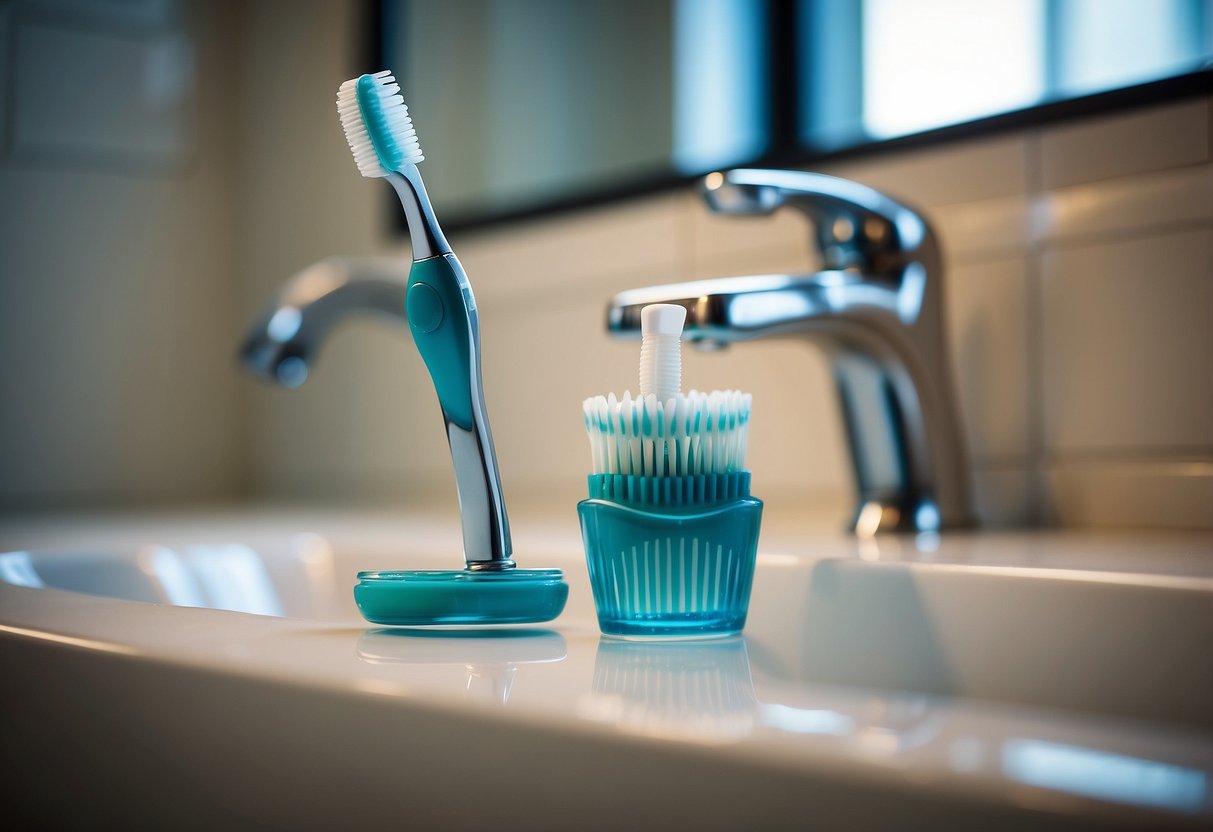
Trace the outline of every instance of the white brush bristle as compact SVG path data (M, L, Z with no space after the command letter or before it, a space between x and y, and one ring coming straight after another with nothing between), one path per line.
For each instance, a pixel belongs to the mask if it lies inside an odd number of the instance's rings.
M593 473L650 477L673 477L721 474L744 471L752 397L736 390L681 394L681 335L686 317L686 308L671 304L649 304L642 309L642 344L640 366L640 395L633 400L630 391L618 400L615 395L590 397L583 402L586 429L590 439Z
M629 392L621 400L612 395L587 398L583 404L586 429L590 439L593 473L661 477L718 474L744 470L752 396L738 391L715 391L708 393L693 391L660 401L653 395L633 399Z
M372 75L376 80L383 121L380 126L392 137L392 163L395 168L405 164L415 165L425 160L398 84L390 71L385 70ZM343 82L338 91L337 107L340 120L355 161L362 175L368 177L386 177L391 171L373 145L358 102L357 91L358 78Z

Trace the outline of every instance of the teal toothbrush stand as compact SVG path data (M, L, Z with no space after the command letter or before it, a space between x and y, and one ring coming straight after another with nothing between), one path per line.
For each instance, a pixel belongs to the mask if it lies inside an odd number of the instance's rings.
M710 638L738 633L745 627L753 577L763 502L749 495L749 472L680 477L643 477L601 474L590 475L590 498L577 504L600 630L606 635L624 638Z
M355 600L365 620L375 623L389 625L467 625L533 623L551 620L560 614L567 600L568 590L560 569L513 569L497 571L449 570L431 570L360 572L354 591Z

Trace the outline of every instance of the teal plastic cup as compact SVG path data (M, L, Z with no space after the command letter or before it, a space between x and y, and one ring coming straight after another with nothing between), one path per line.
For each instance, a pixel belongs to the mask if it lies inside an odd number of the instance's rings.
M745 626L753 580L763 502L749 494L749 472L734 473L680 477L642 477L594 473L589 478L590 497L577 505L600 630L606 635L628 639L688 639L726 636L740 632Z

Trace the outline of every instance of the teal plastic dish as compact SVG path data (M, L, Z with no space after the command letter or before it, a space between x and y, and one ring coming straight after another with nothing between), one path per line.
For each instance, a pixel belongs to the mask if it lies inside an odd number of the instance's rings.
M564 582L561 569L513 569L500 571L444 570L428 571L382 571L360 572L354 591L355 600L365 620L378 624L419 626L426 625L469 625L534 623L552 620L562 612L568 597L568 585Z

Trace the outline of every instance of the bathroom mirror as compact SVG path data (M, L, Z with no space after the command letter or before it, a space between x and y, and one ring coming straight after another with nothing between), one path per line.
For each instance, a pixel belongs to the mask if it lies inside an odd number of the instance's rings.
M396 69L427 155L425 178L449 225L463 226L531 215L671 186L718 168L742 165L810 166L823 158L973 132L1157 100L1208 81L1213 45L1212 0L913 0L448 0L381 0L376 18L381 62Z
M397 1L383 4L384 58L396 67L426 155L425 180L444 214L466 220L517 212L594 195L621 194L761 156L767 148L764 53L766 33L765 5L761 2L680 2L676 0L504 0L459 0L441 3Z

